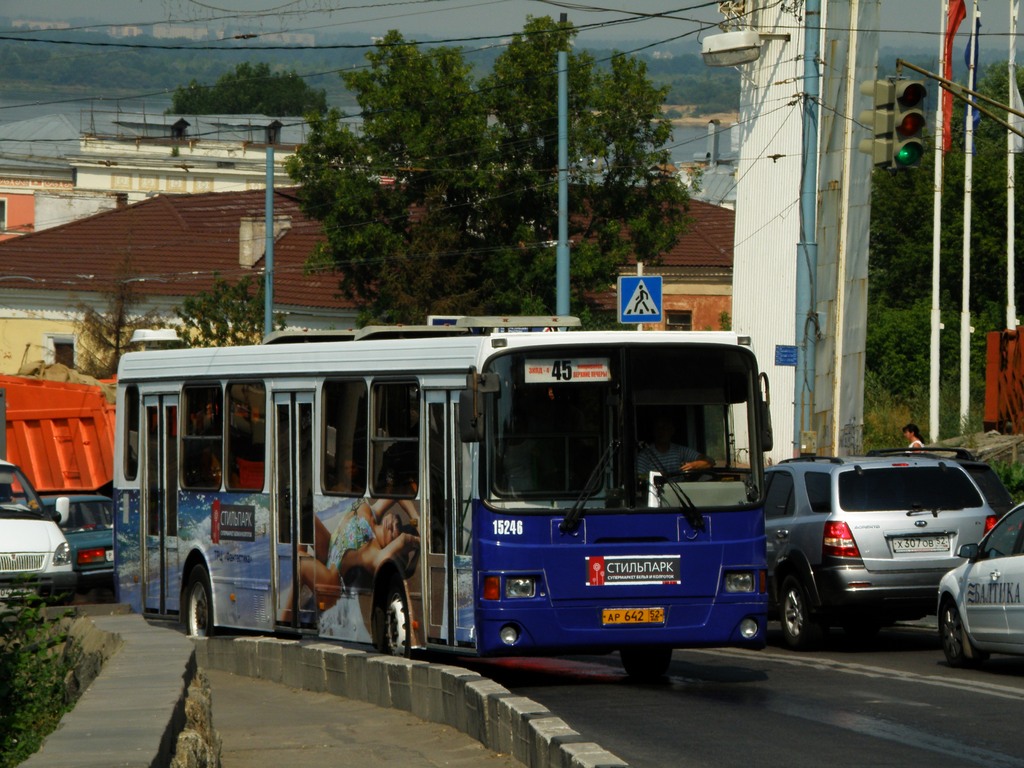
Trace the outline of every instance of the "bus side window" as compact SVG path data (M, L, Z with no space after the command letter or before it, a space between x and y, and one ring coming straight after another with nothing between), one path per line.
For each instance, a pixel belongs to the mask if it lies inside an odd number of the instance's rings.
M363 494L366 488L367 461L367 389L364 380L349 381L329 381L324 384L322 397L324 425L322 432L322 484L324 492L357 495Z
M262 382L232 383L227 387L228 418L228 472L227 487L234 490L262 490L264 486L266 443L266 388Z
M217 489L221 487L223 447L221 410L223 405L220 385L184 387L184 407L187 414L183 439L183 488Z
M138 387L132 385L125 388L122 404L125 410L124 429L124 443L123 470L126 480L133 481L138 477L139 461L140 408Z
M374 384L372 451L373 471L373 494L379 496L415 496L418 489L419 475L419 387L415 382L392 383Z

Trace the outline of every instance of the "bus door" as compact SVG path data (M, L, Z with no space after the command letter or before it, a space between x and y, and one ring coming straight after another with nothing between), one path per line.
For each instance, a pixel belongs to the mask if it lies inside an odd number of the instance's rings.
M307 570L306 585L302 580L301 560L314 557L313 456L313 392L279 392L274 394L274 461L271 517L273 521L275 548L273 571L276 599L276 618L278 625L295 628L315 626L315 605L313 599L312 569Z
M170 395L147 395L144 399L144 433L143 438L145 469L141 499L143 548L142 569L144 612L163 614L179 610L180 574L178 570L177 524L178 482L177 465L178 395Z
M458 391L426 391L425 396L428 417L426 431L426 489L421 534L427 537L428 584L425 594L428 643L448 646L475 647L471 548L472 504L472 452L476 444L461 443L458 430Z

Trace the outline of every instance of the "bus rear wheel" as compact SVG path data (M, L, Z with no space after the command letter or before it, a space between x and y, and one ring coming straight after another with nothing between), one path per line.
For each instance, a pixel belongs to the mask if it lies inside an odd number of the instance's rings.
M212 598L209 576L204 566L196 566L191 572L187 585L185 602L186 610L186 621L187 635L195 637L212 637L214 633Z
M411 649L408 631L408 607L403 583L400 578L395 577L391 580L384 606L383 625L381 635L381 652L390 655L409 658L411 654Z
M665 676L671 661L672 648L630 647L620 649L620 656L624 669L629 677L640 682L654 682Z

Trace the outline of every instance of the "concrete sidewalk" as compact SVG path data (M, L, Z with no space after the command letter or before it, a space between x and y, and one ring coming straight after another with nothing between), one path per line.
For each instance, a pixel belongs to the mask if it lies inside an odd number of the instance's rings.
M446 725L428 723L409 713L329 694L298 690L284 685L216 670L205 670L212 696L213 726L222 739L221 768L323 768L327 766L379 766L383 768L407 768L411 766L449 766L453 768L476 768L481 765L497 768L523 768L523 764L506 755L494 753L472 738Z

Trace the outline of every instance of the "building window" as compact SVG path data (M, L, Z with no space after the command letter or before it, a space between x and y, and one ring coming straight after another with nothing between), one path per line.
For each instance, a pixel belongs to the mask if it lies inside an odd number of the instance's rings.
M667 330L684 331L688 331L692 330L692 311L670 311L665 314L667 315L666 326Z
M45 334L43 342L44 352L44 362L48 364L59 363L73 369L75 365L75 336L66 334Z
M7 227L6 210L7 200L4 198L0 198L0 233L7 231Z

